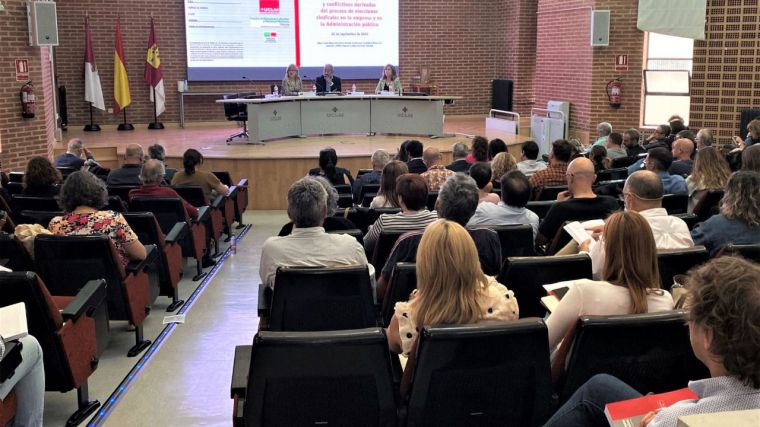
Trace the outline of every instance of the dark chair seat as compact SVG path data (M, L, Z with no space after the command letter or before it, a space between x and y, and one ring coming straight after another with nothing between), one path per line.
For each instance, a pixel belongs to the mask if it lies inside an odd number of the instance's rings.
M596 182L613 180L626 179L628 175L627 167L618 167L616 168L606 169L596 173Z
M435 205L437 201L438 196L438 192L429 192L427 197L426 204L427 209L431 211L431 212L435 210Z
M497 233L501 245L502 257L504 259L511 257L522 257L535 255L534 249L533 230L532 226L527 224L521 224L519 225L493 225L483 226L483 228L488 228L493 230Z
M556 202L556 200L548 200L546 201L531 201L527 204L526 208L534 213L538 216L540 220L543 220L546 216L548 212L551 208Z
M540 192L536 195L535 200L538 201L554 201L557 199L557 195L561 192L568 190L568 185L558 185L556 186L546 186L540 189Z
M732 255L737 255L743 257L748 260L760 263L760 244L734 244L730 243L723 246L720 250L717 256Z
M387 231L383 230L379 235L371 253L371 264L375 267L376 277L379 277L382 269L387 261L395 244L399 237L409 231Z
M412 292L416 289L416 263L399 262L394 266L381 306L381 315L384 328L388 327L394 314L396 302L401 302L408 301Z
M709 253L704 246L696 246L691 248L672 250L664 250L658 251L658 265L662 289L670 291L673 284L673 277L680 274L686 274L689 270L702 264L709 260Z
M721 201L724 195L724 189L711 189L706 192L695 206L692 212L698 217L700 222L702 222L719 213L719 209Z
M689 196L686 194L666 194L662 199L662 207L665 208L669 215L680 214L687 213Z

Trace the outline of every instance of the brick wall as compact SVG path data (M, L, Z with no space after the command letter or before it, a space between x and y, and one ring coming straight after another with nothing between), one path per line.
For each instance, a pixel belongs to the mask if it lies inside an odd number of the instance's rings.
M533 0L506 0L502 2L503 9L502 14L505 18L505 22L501 30L504 43L503 68L507 79L513 80L514 84L513 103L513 110L524 116L529 116L534 101L533 84L536 63L537 9L537 2Z
M49 69L49 62L44 60L48 57L46 47L44 55L40 47L29 47L28 40L26 9L25 2L18 0L7 0L3 2L6 10L0 14L0 145L3 170L20 170L24 168L29 157L36 155L46 156L49 152L48 137L52 138L52 101L46 88L50 89L50 80L43 80L43 68ZM37 107L35 119L22 119L19 91L24 82L16 82L15 59L27 59L29 63L30 79L35 85Z
M88 121L89 107L83 100L82 61L84 46L83 23L85 11L89 11L95 52L107 106L112 105L114 27L117 16L121 16L123 42L132 98L127 117L134 123L148 123L152 117L152 105L148 100L148 88L142 78L149 24L148 17L152 11L157 23L157 35L161 54L167 97L167 110L160 119L165 122L178 122L178 97L175 81L184 79L186 69L183 0L169 0L157 2L145 0L98 2L86 0L68 0L58 3L60 45L55 53L59 83L67 86L69 122L72 126L80 126ZM504 18L512 13L501 0L400 0L400 76L407 87L421 66L428 66L441 94L460 95L466 98L445 109L448 114L485 114L490 107L490 80L505 77L503 53L508 39L504 34L512 32ZM192 121L225 120L221 106L214 108L209 99L186 102L186 118ZM190 82L191 90L212 91L265 90L272 82L237 83L233 82ZM94 120L101 124L117 124L122 119L95 109ZM373 91L377 80L356 82L359 90ZM523 56L520 70L530 66L526 64L528 56ZM527 97L526 84L521 89L522 97ZM530 34L523 34L523 38L530 39ZM519 1L528 4L528 0Z
M713 130L718 143L730 143L732 135L738 135L741 109L757 108L760 101L760 32L758 0L708 0L706 36L705 41L694 41L694 61L691 85L692 96L691 100L690 127L695 128L707 127Z

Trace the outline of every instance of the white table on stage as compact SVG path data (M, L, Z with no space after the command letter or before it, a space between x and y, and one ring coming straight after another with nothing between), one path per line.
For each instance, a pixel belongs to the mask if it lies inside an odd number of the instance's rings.
M342 96L320 96L309 95L259 99L237 99L217 100L218 103L229 102L247 104L250 141L257 142L273 139L306 135L366 133L386 133L437 136L443 136L443 107L445 103L450 103L462 97L443 96L346 95Z

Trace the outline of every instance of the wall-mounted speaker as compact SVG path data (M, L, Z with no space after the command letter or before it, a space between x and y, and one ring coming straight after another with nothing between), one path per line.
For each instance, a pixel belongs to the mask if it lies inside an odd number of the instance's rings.
M591 13L591 46L609 46L610 15L610 10L592 10Z
M34 1L27 4L30 39L30 45L37 46L59 46L57 22L57 16L56 3L51 1Z

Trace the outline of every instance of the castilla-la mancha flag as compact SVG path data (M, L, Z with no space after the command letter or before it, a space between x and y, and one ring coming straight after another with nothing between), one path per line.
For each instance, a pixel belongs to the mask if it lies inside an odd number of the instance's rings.
M155 102L156 115L162 114L165 110L165 93L159 51L155 34L153 18L151 17L150 33L144 75L145 81L153 88L155 88L155 100L153 90L150 91L151 102Z
M120 21L117 19L115 34L114 70L114 102L113 109L115 115L131 104L131 97L124 57L120 27Z
M85 43L84 68L85 90L85 100L94 107L102 110L106 109L103 96L101 84L95 61L94 53L89 23L89 18L85 16L85 34L86 38Z

